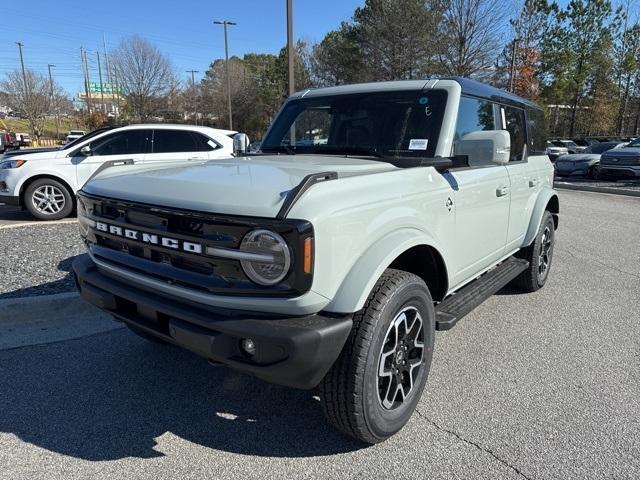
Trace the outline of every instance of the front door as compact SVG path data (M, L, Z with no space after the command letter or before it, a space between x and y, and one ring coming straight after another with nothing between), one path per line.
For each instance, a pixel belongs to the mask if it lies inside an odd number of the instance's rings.
M453 169L446 176L453 188L455 216L455 232L451 251L456 252L452 265L454 269L452 281L453 287L481 272L504 257L509 222L510 196L510 181L506 166L487 161L470 161L469 167ZM495 130L498 124L496 110L491 102L475 98L462 96L460 103L454 141L459 140L467 134L476 131Z
M77 152L73 159L77 166L76 170L77 182L79 189L101 168L108 164L116 165L120 163L139 163L143 161L151 140L151 130L141 129L133 129L115 132L101 137L94 140L88 145L90 149L90 155L82 156Z

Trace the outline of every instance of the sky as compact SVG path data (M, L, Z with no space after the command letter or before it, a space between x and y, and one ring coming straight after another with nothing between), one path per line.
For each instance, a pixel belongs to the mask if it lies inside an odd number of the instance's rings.
M98 82L97 51L103 54L103 32L106 39L107 50L114 49L123 38L136 34L149 40L171 59L183 81L188 78L187 70L198 70L196 81L201 78L212 60L224 57L224 39L222 26L212 24L213 20L228 20L237 22L238 26L229 26L229 54L240 56L248 52L265 53L277 53L286 43L286 0L183 0L176 2L152 0L110 0L104 1L32 0L19 7L14 1L10 21L3 21L0 27L0 80L7 72L20 68L20 63L17 42L22 42L25 67L47 74L47 65L52 64L53 77L72 97L82 90L83 80L80 59L80 46L89 51L91 82ZM295 38L319 42L327 32L338 27L341 21L350 19L356 7L363 5L365 0L293 0Z

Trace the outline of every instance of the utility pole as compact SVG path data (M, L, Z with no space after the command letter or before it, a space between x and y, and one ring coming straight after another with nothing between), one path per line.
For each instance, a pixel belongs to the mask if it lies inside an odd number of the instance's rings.
M513 94L515 87L515 72L516 54L517 46L520 39L515 37L513 40L512 49L511 63L510 74L509 91Z
M89 80L88 68L86 58L86 53L83 47L80 47L81 59L83 73L84 77L86 101L87 103L87 109L89 117L91 116L91 98Z
M199 71L194 70L190 70L186 72L191 74L192 86L192 99L194 111L194 117L195 125L198 125L197 108L197 98L195 86L195 79L194 75L195 73L199 73Z
M228 44L227 25L237 25L237 23L225 20L222 21L215 21L212 23L224 26L225 55L225 62L226 76L227 90L228 110L228 114L229 118L228 125L229 130L233 130L232 115L231 88L230 75L229 61L228 50Z
M287 16L287 40L288 62L288 78L289 96L293 95L295 92L294 47L293 40L293 23L292 0L286 0Z
M114 86L114 81L112 75L107 51L106 38L104 31L103 33L103 44L105 63L107 74L108 81L110 85L111 97L111 105L114 110L115 120L117 125L118 117L118 109L114 108L113 100L116 93Z
M26 110L29 108L29 104L30 94L28 85L27 81L26 72L24 64L22 48L24 44L20 42L16 42L17 46L18 46L21 64L23 81L24 85L24 98L25 114L30 118L30 113ZM35 131L31 132L35 135Z
M48 68L51 102L54 107L55 116L56 120L56 142L59 138L59 115L57 102L55 101L52 74L51 68L56 66L51 64L46 65Z
M102 110L105 114L106 116L106 107L104 99L104 86L102 74L102 71L100 55L99 51L96 51L97 56L98 68L99 72L100 90L101 98Z

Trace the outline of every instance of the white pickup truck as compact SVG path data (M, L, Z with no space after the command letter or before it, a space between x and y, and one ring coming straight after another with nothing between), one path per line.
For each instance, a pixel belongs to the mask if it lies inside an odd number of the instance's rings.
M328 420L339 430L364 442L377 443L399 431L412 415L423 391L431 365L436 330L449 330L466 314L511 281L529 293L542 288L549 277L559 210L558 197L552 188L553 168L547 156L543 112L534 103L471 80L453 78L363 84L302 91L287 100L262 142L260 154L246 154L247 136L235 136L235 158L179 164L129 165L108 168L87 183L79 194L78 217L88 254L75 260L73 267L81 295L147 339L179 345L215 362L275 383L306 389L317 388Z

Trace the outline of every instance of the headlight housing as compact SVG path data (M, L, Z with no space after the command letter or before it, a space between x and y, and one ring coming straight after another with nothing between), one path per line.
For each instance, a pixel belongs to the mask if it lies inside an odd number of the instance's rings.
M11 159L13 160L8 160L0 161L0 169L11 169L18 168L22 166L26 163L26 160L18 159Z
M290 250L285 240L278 234L270 230L264 229L256 229L247 233L242 240L240 247L241 251L247 253L246 258L241 260L241 266L246 275L254 282L260 285L270 286L275 285L282 281L289 272L291 265L291 255Z

